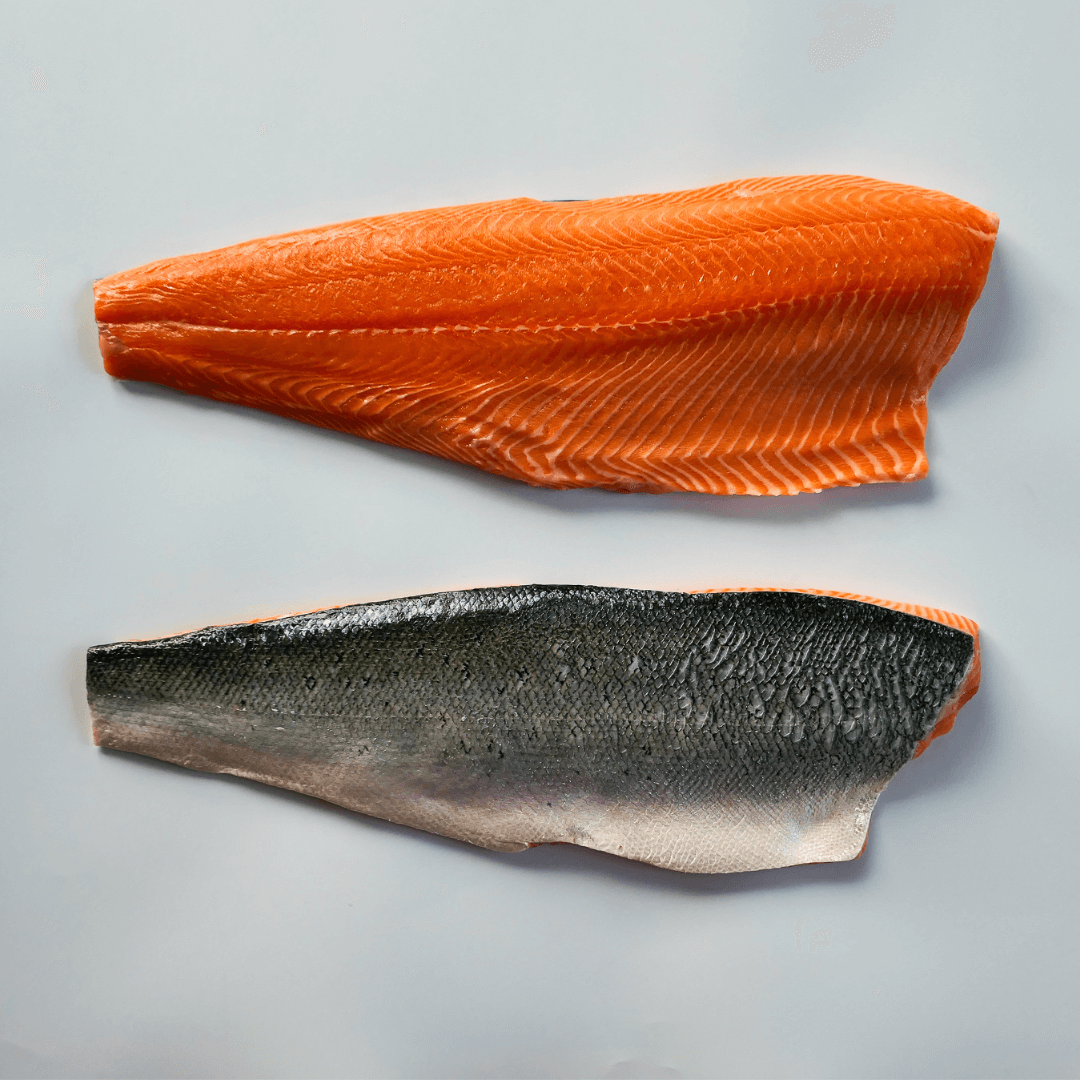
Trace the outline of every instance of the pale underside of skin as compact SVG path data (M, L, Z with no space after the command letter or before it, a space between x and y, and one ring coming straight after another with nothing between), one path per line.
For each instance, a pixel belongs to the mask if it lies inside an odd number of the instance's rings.
M499 798L483 792L470 796L441 797L424 793L415 776L388 777L385 773L353 763L321 763L288 759L213 739L167 734L130 716L125 724L101 717L95 724L95 740L103 747L140 753L201 771L228 774L314 796L347 809L500 852L517 852L538 844L569 843L686 873L725 873L855 859L863 849L874 805L886 782L823 790L810 798L803 796L769 802L740 798L694 803L642 800L611 801L593 792L560 794L518 789Z
M360 812L505 852L543 843L572 843L682 871L725 872L854 858L862 849L875 800L895 771L942 731L978 684L977 628L969 620L943 612L833 595L769 591L681 594L570 586L526 586L408 598L253 624L213 628L161 641L98 646L88 655L88 693L97 744L299 791Z
M799 177L746 181L690 192L554 206L526 199L359 221L172 260L106 279L95 287L102 351L109 371L441 456L541 487L779 495L864 483L918 480L925 475L926 398L930 385L958 344L986 276L997 227L996 217L941 193L854 177Z

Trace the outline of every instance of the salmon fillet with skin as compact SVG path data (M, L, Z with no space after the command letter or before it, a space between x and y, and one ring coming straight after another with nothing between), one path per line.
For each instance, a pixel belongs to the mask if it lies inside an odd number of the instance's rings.
M680 871L713 873L852 859L862 852L876 799L896 771L945 731L979 684L978 629L972 621L948 613L847 595L767 590L685 594L583 586L536 585L453 592L364 604L257 623L215 627L166 639L94 647L87 656L87 687L96 743L210 772L229 773L300 792L371 815L503 852L551 842L573 843Z
M955 349L986 279L997 230L997 216L943 193L850 175L752 179L684 192L555 204L523 199L390 215L297 232L160 262L103 279L94 286L101 347L108 373L252 407L450 459L542 487L775 495L924 477L927 390Z

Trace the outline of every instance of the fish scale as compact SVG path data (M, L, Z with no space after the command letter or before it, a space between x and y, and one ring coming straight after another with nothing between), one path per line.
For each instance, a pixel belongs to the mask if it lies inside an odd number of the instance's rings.
M543 842L570 841L684 870L717 871L854 857L862 846L872 804L891 776L939 731L978 683L977 636L974 625L943 612L933 619L862 599L784 591L684 594L579 586L531 586L474 590L366 604L259 623L214 627L177 637L96 647L88 653L87 684L98 744L292 788L371 814L505 851ZM768 682L779 665L789 669L780 687ZM717 641L728 655L721 666L713 659Z

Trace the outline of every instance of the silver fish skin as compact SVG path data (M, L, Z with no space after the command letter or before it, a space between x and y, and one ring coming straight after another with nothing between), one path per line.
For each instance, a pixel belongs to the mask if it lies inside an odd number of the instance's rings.
M685 872L730 872L854 858L863 849L873 805L889 780L974 691L978 676L977 633L881 605L833 596L784 591L680 593L584 586L535 585L450 592L363 604L262 622L213 627L161 640L100 645L87 652L87 687L96 743L205 771L229 773L315 796L364 813L505 852L550 842L570 842Z

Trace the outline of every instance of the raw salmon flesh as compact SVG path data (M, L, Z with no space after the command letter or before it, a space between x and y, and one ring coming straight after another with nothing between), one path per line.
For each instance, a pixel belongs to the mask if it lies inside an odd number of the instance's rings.
M305 793L368 814L505 852L547 842L569 842L684 872L725 872L850 859L862 852L876 799L895 772L945 730L979 683L978 629L972 621L945 612L843 595L763 590L685 594L596 587L539 585L452 592L365 604L263 622L214 627L175 637L94 647L87 657L87 686L96 743L210 772L229 773Z
M168 259L106 278L94 286L101 348L109 373L245 405L465 463L543 487L779 495L864 483L917 480L925 476L926 397L932 381L954 351L986 278L997 231L997 216L940 192L853 176L806 176L747 180L676 193L558 203L519 199L371 218L258 240L203 254Z

